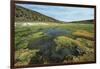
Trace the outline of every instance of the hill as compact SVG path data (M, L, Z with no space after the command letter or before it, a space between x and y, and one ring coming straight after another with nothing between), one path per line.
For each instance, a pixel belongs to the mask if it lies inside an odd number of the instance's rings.
M60 21L45 15L40 13L26 8L16 5L15 10L16 10L15 15L15 21L18 22L60 22Z

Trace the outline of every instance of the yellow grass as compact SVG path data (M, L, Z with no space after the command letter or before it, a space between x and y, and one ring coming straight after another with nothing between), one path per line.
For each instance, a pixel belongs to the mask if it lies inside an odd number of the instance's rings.
M77 30L77 31L73 33L73 35L78 37L85 38L90 40L94 40L94 34L83 30Z

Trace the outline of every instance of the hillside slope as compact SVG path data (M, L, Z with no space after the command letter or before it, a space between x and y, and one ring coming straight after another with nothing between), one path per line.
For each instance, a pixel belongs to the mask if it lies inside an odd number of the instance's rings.
M15 11L16 9L15 14L15 21L18 22L61 22L57 20L48 16L47 16L35 11L27 9L23 7L16 5Z

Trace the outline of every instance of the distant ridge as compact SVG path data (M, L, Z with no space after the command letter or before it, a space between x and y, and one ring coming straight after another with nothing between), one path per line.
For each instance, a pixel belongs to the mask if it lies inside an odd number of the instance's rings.
M85 23L83 24L89 24L94 23L94 20L92 19L90 20L86 20L78 21L68 22L71 23L81 23L79 24L83 23L81 24Z
M16 9L15 14L15 22L58 22L59 24L60 21L50 17L42 14L38 12L31 10L25 8L20 6L16 5L15 11Z

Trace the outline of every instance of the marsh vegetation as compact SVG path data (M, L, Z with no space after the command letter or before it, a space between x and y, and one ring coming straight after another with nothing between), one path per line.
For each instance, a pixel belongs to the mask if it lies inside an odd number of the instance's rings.
M93 61L95 60L94 53L94 33L93 28L94 30L93 24L73 24L69 23L67 24L49 23L43 24L39 23L38 25L26 25L16 24L15 29L15 47L16 51L15 58L16 66L32 64L42 64L59 63L63 63L80 62L84 62Z

